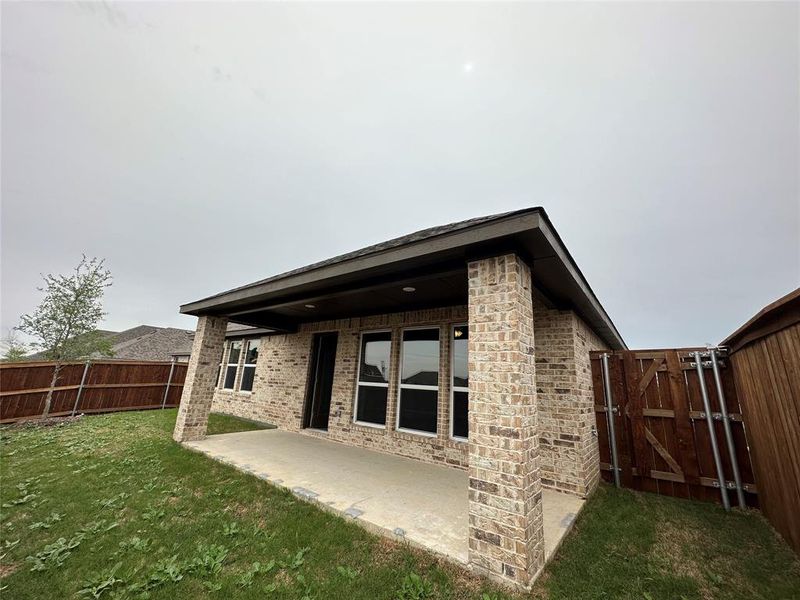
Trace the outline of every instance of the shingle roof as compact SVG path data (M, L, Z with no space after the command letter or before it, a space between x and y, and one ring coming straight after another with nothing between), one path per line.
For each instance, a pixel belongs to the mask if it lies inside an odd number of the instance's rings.
M474 218L424 229L379 243L288 271L216 294L203 299L207 300L233 292L256 286L345 261L431 238L488 222L531 211L542 210L539 206L520 210L512 211Z
M99 330L105 337L110 338L113 354L112 358L124 360L169 361L173 354L190 354L194 332L175 328L167 328L145 325L140 325L121 332ZM40 360L44 358L43 353L31 354L28 358L32 360ZM101 355L94 355L90 358L101 358Z

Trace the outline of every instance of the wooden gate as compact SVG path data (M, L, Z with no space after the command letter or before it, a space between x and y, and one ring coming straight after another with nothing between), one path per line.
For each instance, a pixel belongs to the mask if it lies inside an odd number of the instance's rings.
M691 352L705 348L608 352L610 383L619 466L622 485L634 489L679 497L720 502L720 491L699 381ZM758 505L754 480L742 416L732 373L727 360L723 358L720 362L720 373L747 504L754 507ZM593 382L602 474L605 480L613 481L602 364L603 352L593 352L591 356ZM711 406L715 431L731 505L737 506L734 479L712 370L706 366L703 372Z

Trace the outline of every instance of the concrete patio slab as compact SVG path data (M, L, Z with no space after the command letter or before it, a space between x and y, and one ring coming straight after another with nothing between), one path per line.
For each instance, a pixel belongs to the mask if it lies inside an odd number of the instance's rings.
M200 441L187 442L183 445L292 491L298 496L352 519L375 532L395 539L399 538L464 564L468 561L468 477L465 471L417 461L333 442L301 434L272 429L210 436ZM549 490L543 490L543 505L546 560L551 558L584 503L581 498Z

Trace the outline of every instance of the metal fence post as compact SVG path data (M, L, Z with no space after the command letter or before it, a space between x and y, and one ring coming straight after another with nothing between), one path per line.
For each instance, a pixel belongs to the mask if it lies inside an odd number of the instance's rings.
M75 416L83 391L91 361L87 360L85 364L79 388L76 397L71 416Z
M165 407L169 391L173 374L174 368L176 362L176 358L172 356L170 369L168 379L165 390L162 403L162 409L166 408Z
M745 510L746 504L743 488L730 421L730 417L727 406L721 378L717 355L718 349L711 349L710 353L713 372L715 383L717 389L724 430L736 488L739 507Z
M722 503L725 510L730 510L730 504L727 492L727 486L717 442L710 402L703 372L702 356L700 352L694 352L693 354L705 411L705 416L709 432L709 436L719 484Z
M615 431L614 416L615 416L611 392L610 377L609 370L608 353L603 353L602 358L603 375L606 406L606 411L611 454L614 481L617 488L621 488Z

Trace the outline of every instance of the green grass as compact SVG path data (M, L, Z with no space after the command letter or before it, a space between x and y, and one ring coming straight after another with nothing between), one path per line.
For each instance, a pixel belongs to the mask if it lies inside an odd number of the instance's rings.
M410 599L414 598L499 600L524 597L506 591L426 553L373 536L357 526L293 497L290 493L175 444L170 437L175 410L89 417L65 426L3 430L0 445L0 555L3 598L151 598ZM596 598L680 599L713 598L799 598L800 564L757 513L725 513L715 506L614 490L604 486L591 498L570 536L529 597L561 599ZM256 429L262 425L212 414L209 434Z

